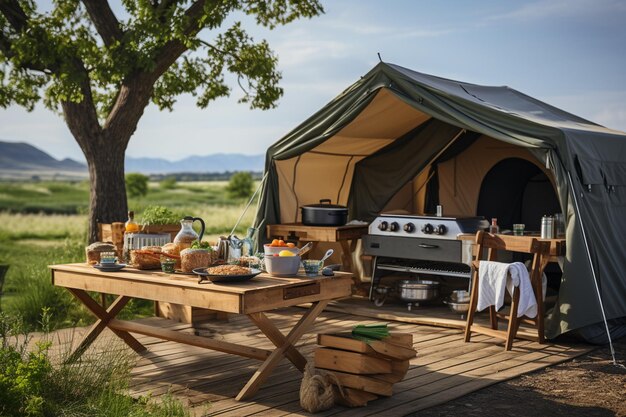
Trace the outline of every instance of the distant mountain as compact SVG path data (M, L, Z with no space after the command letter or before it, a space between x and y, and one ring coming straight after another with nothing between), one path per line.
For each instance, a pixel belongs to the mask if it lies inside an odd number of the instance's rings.
M46 177L83 177L87 175L87 165L68 158L62 160L58 160L36 147L27 143L10 142L0 141L0 178L27 178L35 176ZM262 172L264 168L264 155L222 154L213 154L202 156L192 156L176 161L171 161L160 158L138 158L126 157L125 162L126 172L137 172L145 174L165 174L185 172L190 173L196 173L245 171Z
M170 161L160 158L138 158L126 157L125 162L125 166L126 172L138 172L146 174L159 174L189 172L209 172L244 171L263 172L265 156L263 155L223 154L222 153L202 156L192 156L176 161Z
M87 173L87 167L83 164L68 158L61 160L57 160L45 152L27 143L19 142L8 142L0 141L0 173L6 174L11 173L22 173L30 175L39 172L47 174L58 173L62 176L67 175L73 176Z

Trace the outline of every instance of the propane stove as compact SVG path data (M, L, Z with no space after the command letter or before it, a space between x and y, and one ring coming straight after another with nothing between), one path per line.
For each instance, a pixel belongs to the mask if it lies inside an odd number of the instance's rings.
M469 279L471 275L471 241L457 239L458 234L474 233L489 226L488 222L482 217L446 217L388 214L383 213L370 224L367 235L363 236L363 253L374 257L373 271L369 297L373 299L382 276L395 272L401 272L420 275L427 275L431 277L446 276Z

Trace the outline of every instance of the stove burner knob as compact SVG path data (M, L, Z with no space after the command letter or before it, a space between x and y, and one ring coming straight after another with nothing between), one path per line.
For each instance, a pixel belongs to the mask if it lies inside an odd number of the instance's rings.
M416 229L414 224L409 222L410 223L406 223L403 228L405 232L409 233L413 233L415 230Z
M390 225L390 229L388 229L392 232L395 232L399 230L400 227L398 223L396 222L392 222Z
M436 225L434 232L435 234L439 235L443 235L447 232L447 228L445 225L441 224L437 226Z
M431 224L427 223L422 228L422 232L426 234L432 234L434 230L434 228Z
M389 225L388 222L384 221L382 221L378 226L379 230L384 231L386 231L387 230Z

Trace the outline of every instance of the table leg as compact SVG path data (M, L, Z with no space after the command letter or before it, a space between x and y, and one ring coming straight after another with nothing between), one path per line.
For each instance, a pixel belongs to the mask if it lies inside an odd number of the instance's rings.
M342 261L343 270L346 271L352 272L353 267L352 262L352 253L353 251L350 244L345 240L339 241L342 249L341 261Z
M263 363L239 393L235 399L239 401L252 397L258 390L264 381L268 378L272 371L286 354L288 350L295 349L294 345L314 322L317 317L323 312L330 300L323 300L313 304L305 313L289 333L281 342L281 338L276 335L274 331L268 330L268 326L260 329L265 333L267 331L272 334L271 340L277 347ZM275 327L272 323L270 327ZM265 321L262 325L266 325ZM275 340L279 342L278 345Z
M113 318L120 312L130 299L130 297L123 296L119 296L106 310L101 306L85 291L80 289L68 288L68 290L86 306L98 319L88 331L75 351L70 356L67 360L67 363L78 359L104 329ZM110 329L136 352L141 352L147 349L128 332L112 329Z
M261 312L257 313L247 314L250 319L267 337L275 346L281 346L288 344L289 346L286 352L287 357L299 370L303 372L307 362L305 358L300 353L287 339L279 329L268 319L266 315Z

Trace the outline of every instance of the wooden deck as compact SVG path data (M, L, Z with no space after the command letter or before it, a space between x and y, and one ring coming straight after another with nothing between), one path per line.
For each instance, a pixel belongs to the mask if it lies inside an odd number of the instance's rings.
M365 303L351 300L350 304L341 303L321 315L311 332L303 337L299 346L305 357L311 358L318 332L347 331L357 324L391 319L394 313L410 323L394 322L390 324L394 330L413 333L418 356L411 361L411 367L404 380L394 385L394 396L371 402L367 407L351 409L339 406L315 416L366 416L371 415L402 416L449 401L492 384L571 359L593 349L588 345L558 344L539 345L533 342L517 341L510 352L505 352L502 341L479 335L474 336L471 343L463 343L460 327L463 323L458 315L439 311L441 317L433 319L427 308L405 313L401 306L389 306L379 310L367 307ZM294 416L309 415L299 406L299 389L302 374L284 359L252 401L238 402L233 398L258 367L257 361L139 335L139 339L149 350L140 356L133 372L132 395L147 395L158 396L168 392L188 403L194 410L195 415L238 416L258 415L269 416ZM234 316L228 321L216 321L194 327L158 318L143 319L138 321L185 332L189 332L258 347L272 347L259 330L244 316ZM303 309L291 308L272 312L270 316L282 330L299 318ZM425 320L448 328L421 324ZM366 317L379 314L379 320ZM348 314L349 310L359 315ZM85 329L75 329L79 333Z

